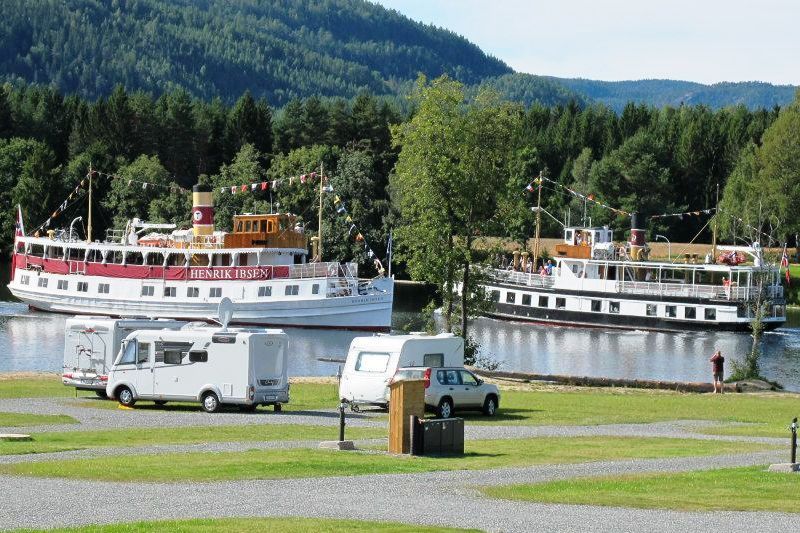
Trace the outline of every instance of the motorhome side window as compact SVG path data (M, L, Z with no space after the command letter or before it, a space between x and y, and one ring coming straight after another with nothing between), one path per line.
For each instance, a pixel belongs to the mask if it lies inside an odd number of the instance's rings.
M202 362L208 362L208 353L203 350L199 350L195 351L189 351L189 361L193 363Z
M149 358L150 348L150 343L139 342L138 344L137 359L137 363L141 363L148 362Z
M389 361L390 356L389 353L363 352L360 352L355 364L355 370L363 372L385 372Z
M441 353L432 353L428 354L424 354L423 359L423 367L440 367L444 366L444 355Z
M185 354L185 352L179 349L164 349L164 364L181 364L182 359Z

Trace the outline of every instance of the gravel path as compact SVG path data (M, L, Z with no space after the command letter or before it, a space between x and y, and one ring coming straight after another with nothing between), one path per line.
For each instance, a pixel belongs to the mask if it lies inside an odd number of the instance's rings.
M466 471L289 480L267 480L185 484L113 483L0 476L0 485L7 496L0 510L0 528L43 527L194 517L273 516L306 516L407 522L446 526L475 527L492 531L551 531L574 532L662 531L669 532L693 530L729 532L747 524L748 531L796 530L796 515L777 513L707 512L685 512L545 504L491 500L480 495L474 486L526 482L535 482L576 477L638 472L667 471L671 472L768 463L779 459L774 452L714 457L624 461L530 467L482 471Z

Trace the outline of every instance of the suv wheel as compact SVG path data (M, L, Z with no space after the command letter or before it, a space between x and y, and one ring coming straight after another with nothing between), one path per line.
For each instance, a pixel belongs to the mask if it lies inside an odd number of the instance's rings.
M488 416L495 416L498 407L497 398L493 395L489 395L485 400L483 407L483 413Z
M440 418L451 418L453 414L454 410L452 400L448 398L443 398L439 403L437 410L437 416Z

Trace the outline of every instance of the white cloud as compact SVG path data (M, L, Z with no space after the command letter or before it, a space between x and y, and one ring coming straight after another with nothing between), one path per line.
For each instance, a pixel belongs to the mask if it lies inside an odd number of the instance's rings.
M560 1L488 0L377 0L380 4L395 9L413 19L445 27L468 38L488 53L500 58L516 70L536 74L609 80L653 78L683 79L708 83L753 80L800 85L800 33L795 29L800 17L800 3L793 0L763 0L759 2L739 0L675 0L656 2L645 0L564 0Z

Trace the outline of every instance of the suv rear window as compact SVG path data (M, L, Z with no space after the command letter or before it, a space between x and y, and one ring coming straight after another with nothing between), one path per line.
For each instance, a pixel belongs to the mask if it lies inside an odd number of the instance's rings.
M437 381L442 385L456 385L460 384L459 373L457 370L437 370Z
M390 357L389 353L364 352L360 352L355 363L355 370L362 372L373 372L377 373L386 371Z

